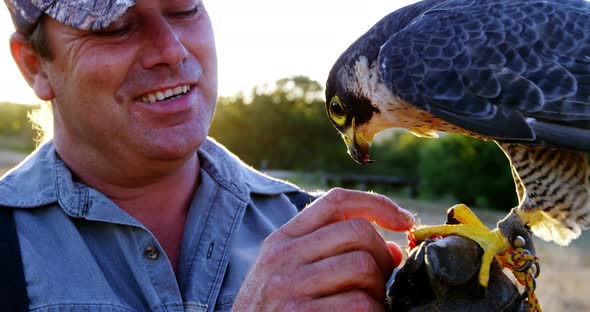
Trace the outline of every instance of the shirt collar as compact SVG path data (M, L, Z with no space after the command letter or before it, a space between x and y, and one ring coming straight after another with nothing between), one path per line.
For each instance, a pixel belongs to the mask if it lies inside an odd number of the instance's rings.
M56 186L56 169L57 156L53 143L50 141L41 146L18 165L5 174L0 181L0 206L7 206L19 208L34 207L45 205L57 201Z
M57 154L53 142L49 141L40 147L16 167L4 175L0 182L0 206L6 206L18 208L33 208L57 202L70 214L79 215L84 213L88 198L87 186L73 181L70 171ZM296 186L267 176L246 165L236 156L212 139L208 138L198 151L201 160L202 170L206 170L222 187L242 198L246 198L252 193L267 195L272 195L299 190Z
M256 170L244 163L235 155L211 138L209 138L201 147L199 151L199 155L202 161L202 168L208 172L217 182L230 191L239 196L249 195L249 193L255 193L265 195L274 195L287 192L291 192L299 190L296 186L287 182L270 177Z

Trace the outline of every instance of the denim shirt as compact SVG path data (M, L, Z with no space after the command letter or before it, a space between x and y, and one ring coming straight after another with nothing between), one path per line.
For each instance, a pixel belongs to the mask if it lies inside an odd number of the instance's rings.
M48 142L0 180L0 209L13 208L21 251L31 311L221 311L230 310L241 284L257 256L263 239L299 212L286 195L290 192L299 191L295 186L266 176L250 168L211 138L199 150L201 183L193 196L189 210L176 275L160 244L148 229L95 189L73 180L71 172L57 154L53 143Z

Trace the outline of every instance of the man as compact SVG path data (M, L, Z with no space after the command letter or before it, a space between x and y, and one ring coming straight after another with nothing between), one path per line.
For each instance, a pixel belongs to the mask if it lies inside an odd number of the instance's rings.
M292 196L304 194L293 185L271 179L246 166L207 135L216 102L217 78L215 45L210 19L201 0L63 0L57 1L5 0L17 30L9 40L14 60L38 98L52 103L55 137L0 181L0 209L13 211L30 309L38 311L145 311L278 310L383 310L386 280L402 256L398 247L383 240L367 219L401 232L413 226L413 216L382 195L336 189L328 192L299 213Z

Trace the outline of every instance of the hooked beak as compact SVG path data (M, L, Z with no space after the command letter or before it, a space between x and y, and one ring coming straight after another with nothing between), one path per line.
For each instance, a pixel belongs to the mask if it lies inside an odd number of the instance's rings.
M352 119L352 124L348 131L342 135L348 149L348 153L351 157L355 161L360 164L368 164L374 161L370 159L369 152L371 142L363 137L361 132L357 128L355 124L355 118Z

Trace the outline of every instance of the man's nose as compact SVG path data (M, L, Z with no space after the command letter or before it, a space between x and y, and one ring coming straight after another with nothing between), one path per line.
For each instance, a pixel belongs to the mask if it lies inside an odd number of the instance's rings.
M182 62L188 55L188 53L178 33L163 16L153 17L149 22L149 26L145 28L145 32L142 39L145 41L141 59L144 68L151 68L158 65L174 66Z

